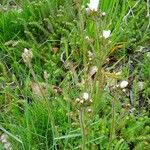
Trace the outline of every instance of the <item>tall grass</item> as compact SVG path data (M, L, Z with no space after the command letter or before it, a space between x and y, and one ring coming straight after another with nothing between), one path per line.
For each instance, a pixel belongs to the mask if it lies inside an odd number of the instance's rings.
M140 114L138 107L138 84L130 85L134 92L134 107L130 102L130 98L119 89L113 91L112 84L118 84L119 81L127 79L130 81L131 77L137 76L142 80L146 80L149 74L148 67L145 67L149 62L147 55L143 54L142 60L143 66L139 62L135 67L136 69L130 75L130 58L138 53L137 51L138 47L148 45L149 35L149 17L146 16L149 9L149 3L141 0L136 1L132 0L126 0L122 1L114 0L101 0L98 12L86 13L86 7L87 1L48 0L36 1L26 0L22 2L16 1L15 9L3 2L3 8L0 14L0 98L1 109L0 120L0 127L1 131L9 135L9 139L14 150L27 150L34 149L32 150L69 149L90 149L113 149L117 150L122 149L149 149L149 134L150 130L149 126L150 120L148 117L149 113L149 93L148 95L149 84L145 82L146 88L144 91L144 101L147 105L146 110L144 104ZM33 56L30 68L22 60L22 55L24 48L32 50ZM82 94L87 91L92 102L82 103ZM97 66L98 69L95 75L89 78L89 72L92 66ZM111 36L106 39L102 35L104 30L111 30ZM121 77L116 74L117 71L122 71ZM45 79L44 74L45 70L49 76ZM93 59L89 59L89 51L92 55ZM134 108L136 113L130 113ZM142 76L137 73L140 69ZM8 7L6 12L4 5ZM103 12L105 12L106 16L102 16ZM125 107L121 106L125 103ZM77 98L80 100L78 103Z

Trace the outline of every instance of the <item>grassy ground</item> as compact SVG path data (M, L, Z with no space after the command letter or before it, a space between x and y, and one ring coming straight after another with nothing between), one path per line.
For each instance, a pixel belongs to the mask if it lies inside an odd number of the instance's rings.
M150 22L149 1L139 0L101 0L98 12L86 12L88 0L35 0L13 1L9 2L6 0L1 2L0 9L0 135L8 135L8 140L13 150L72 150L78 149L87 150L146 150L150 149L150 71ZM105 38L103 34L104 30L112 32L109 37ZM6 145L6 141L1 140L0 149L4 149ZM120 84L127 80L128 85L124 87Z

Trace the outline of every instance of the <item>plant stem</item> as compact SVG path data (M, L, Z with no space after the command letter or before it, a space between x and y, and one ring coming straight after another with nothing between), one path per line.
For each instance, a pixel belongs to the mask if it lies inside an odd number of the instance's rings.
M109 144L107 150L111 150L112 148L112 142L114 137L115 127L115 108L114 107L115 101L113 97L112 104L112 116L111 129L110 133Z
M80 125L82 133L82 150L86 150L86 143L85 145L86 141L85 129L84 120L84 110L82 109L80 110L79 111L79 117Z

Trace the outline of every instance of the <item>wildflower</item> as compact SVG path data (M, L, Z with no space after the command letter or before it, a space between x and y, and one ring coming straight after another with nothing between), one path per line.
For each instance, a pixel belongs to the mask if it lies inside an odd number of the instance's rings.
M103 30L103 37L106 39L110 37L111 31L109 30Z
M84 102L84 100L80 100L80 103L83 104Z
M84 94L83 92L83 98L84 100L88 100L89 98L89 94L85 92Z
M87 44L89 44L93 42L93 40L88 36L86 36L85 39Z
M125 94L127 91L127 89L122 89L122 90Z
M80 100L79 98L75 98L77 99L75 100L77 103L81 101Z
M28 48L25 48L23 54L22 52L22 56L24 63L29 64L31 61L33 57L32 51L27 49Z
M94 101L91 99L88 101L91 103Z
M120 88L123 89L127 87L128 85L128 81L125 81L125 80L120 83Z
M0 137L0 141L4 146L4 148L8 150L12 150L12 146L11 143L10 143L8 138L9 138L7 134L3 133Z
M4 148L7 150L13 149L11 147L11 144L9 143L4 143Z
M94 54L90 51L86 52L88 53L88 57L89 61L93 60L94 58Z
M8 135L4 133L0 136L0 142L5 143L7 143L8 139Z
M85 38L86 40L90 40L89 36L86 36Z
M87 11L91 11L89 10L93 11L97 11L98 9L99 4L99 0L90 0L90 3L88 5Z
M104 12L102 12L102 16L106 16L106 13Z
M92 111L91 107L90 109L89 107L87 110L88 113L91 113Z
M49 77L50 75L46 72L48 71L44 71L44 78L46 81Z
M88 51L88 57L93 57L93 53L90 51Z

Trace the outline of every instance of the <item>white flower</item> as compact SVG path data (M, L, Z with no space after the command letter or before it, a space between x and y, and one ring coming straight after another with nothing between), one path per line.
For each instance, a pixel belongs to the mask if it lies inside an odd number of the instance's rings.
M11 144L9 143L5 143L4 146L5 149L8 150L11 148Z
M103 37L106 39L110 37L111 31L109 30L103 30Z
M92 111L91 107L90 109L89 107L87 110L88 113L91 113Z
M125 80L120 83L120 88L123 89L127 87L128 85L128 81L125 81Z
M93 43L92 42L93 40L88 36L86 36L85 39L87 44Z
M77 97L75 101L77 102L80 102L80 99L78 98Z
M93 11L97 11L98 9L99 4L99 0L90 0L90 4L89 2L87 12L89 10Z
M104 12L102 12L102 16L106 16L106 13Z
M22 56L24 63L29 64L31 61L33 57L33 55L32 51L27 49L28 48L24 48L24 53L23 51Z
M26 48L24 48L24 53L28 53L30 51Z
M88 100L89 98L89 94L85 92L84 94L83 92L83 98L84 100Z
M48 80L47 79L49 78L50 74L47 73L47 71L44 71L44 79Z
M8 139L8 135L4 133L0 136L0 142L5 143L7 143Z

